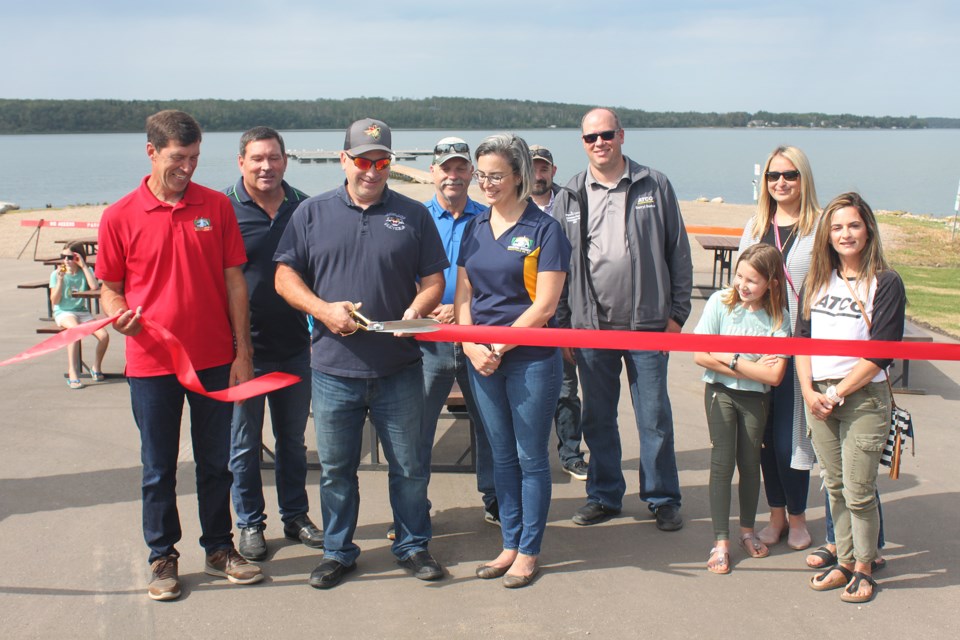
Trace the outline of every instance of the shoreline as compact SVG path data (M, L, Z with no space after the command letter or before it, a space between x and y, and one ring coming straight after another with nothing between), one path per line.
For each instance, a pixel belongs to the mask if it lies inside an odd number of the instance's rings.
M41 228L38 243L34 237L36 227L20 226L23 220L50 220L84 222L98 222L107 204L86 204L54 208L12 210L0 215L0 258L17 258L22 251L21 259L32 259L35 244L37 257L51 256L61 249L60 241L95 235L95 230L83 228ZM754 212L754 206L749 205L693 201L681 201L680 205L686 225L698 225L742 228ZM391 180L389 185L392 190L422 202L434 197L435 191L433 184L420 184ZM483 204L482 195L476 185L471 185L470 197ZM695 250L694 255L705 252Z

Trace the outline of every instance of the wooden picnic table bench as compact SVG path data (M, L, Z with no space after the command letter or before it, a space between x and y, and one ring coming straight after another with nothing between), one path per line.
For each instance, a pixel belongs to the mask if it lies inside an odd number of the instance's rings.
M50 293L49 280L31 282L17 285L17 289L43 289L47 312L47 317L41 317L40 320L45 321L49 321L53 319L53 306L50 297Z
M710 235L696 235L696 239L703 249L714 251L712 288L719 289L725 284L729 284L732 276L733 253L739 249L739 238L730 236ZM724 282L724 270L728 274Z

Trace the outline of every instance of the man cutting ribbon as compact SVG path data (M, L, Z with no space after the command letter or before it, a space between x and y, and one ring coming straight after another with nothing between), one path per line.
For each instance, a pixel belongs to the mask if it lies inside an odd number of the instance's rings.
M426 548L432 536L427 498L427 473L420 452L423 393L421 351L413 340L369 329L375 321L412 320L426 316L437 307L444 287L443 270L449 265L439 235L424 206L386 187L392 155L390 129L380 121L365 118L349 126L340 159L347 181L335 190L307 199L294 213L276 252L276 290L291 306L317 318L313 331L312 366L313 410L321 468L321 510L325 535L324 558L310 575L309 585L321 589L334 587L354 568L361 549L353 542L359 510L358 470L365 417L368 413L380 437L389 466L390 497L396 534L392 550L399 562L421 580L442 578L443 570ZM358 317L359 304L369 323ZM367 324L367 331L356 331L361 324Z
M191 429L197 477L197 494L206 572L242 585L261 581L261 568L248 563L234 550L230 509L231 474L228 469L232 406L186 388L176 377L177 363L169 350L141 325L141 314L166 329L182 343L204 388L217 390L249 380L253 374L246 283L240 267L247 260L233 209L225 195L190 182L198 161L201 139L200 125L187 113L163 110L147 119L147 150L152 171L135 190L105 210L101 221L96 276L103 281L101 300L106 315L117 316L113 328L127 336L126 367L134 417L141 436L143 528L153 575L147 593L153 600L171 600L180 596L177 543L182 535L177 507L176 479L181 417L185 396L190 403Z

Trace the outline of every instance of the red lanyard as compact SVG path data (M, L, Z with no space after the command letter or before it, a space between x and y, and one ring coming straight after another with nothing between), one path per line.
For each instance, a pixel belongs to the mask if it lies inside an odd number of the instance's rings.
M779 228L775 220L772 220L772 224L774 228L776 247L780 251L783 258L784 272L791 289L796 300L798 300L799 296L796 288L787 268L786 258L780 238ZM788 242L793 230L787 238Z

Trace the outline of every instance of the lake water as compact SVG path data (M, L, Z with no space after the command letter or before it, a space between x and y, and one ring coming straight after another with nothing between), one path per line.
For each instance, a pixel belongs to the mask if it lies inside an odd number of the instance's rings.
M802 148L811 160L821 206L836 194L857 189L874 208L952 216L960 169L960 130L668 129L626 130L625 154L668 175L682 201L719 196L732 203L753 202L754 163L762 163L775 146L788 143ZM0 136L0 200L18 203L22 208L110 202L131 191L149 170L144 133ZM195 181L218 189L234 183L238 176L236 160L239 132L205 133ZM529 144L542 144L552 150L558 167L557 179L561 184L587 165L576 129L518 131ZM338 163L302 165L291 161L286 175L289 182L311 195L337 186L344 178ZM395 130L393 143L394 149L429 149L445 135L460 135L474 148L490 131L449 132L422 130ZM343 131L284 131L287 149L336 150L342 147ZM426 170L430 161L426 155L411 164Z

